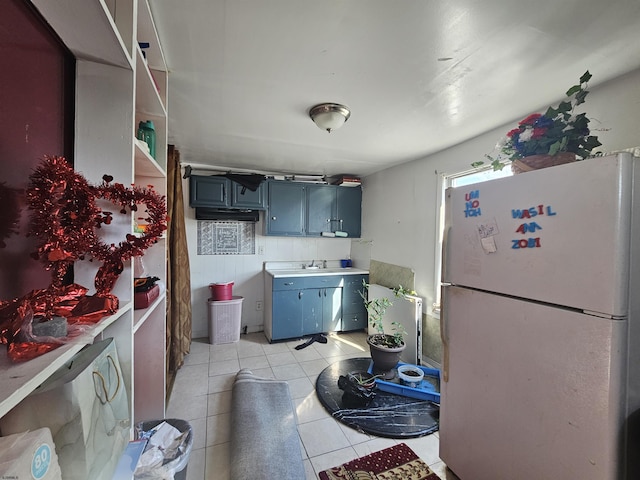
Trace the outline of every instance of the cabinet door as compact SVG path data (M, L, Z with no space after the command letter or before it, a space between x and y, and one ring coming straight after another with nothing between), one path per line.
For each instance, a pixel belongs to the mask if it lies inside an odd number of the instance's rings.
M299 337L303 335L302 321L303 317L303 303L302 299L305 298L301 290L283 290L281 291L274 291L272 297L273 301L272 314L272 340L278 340Z
M342 288L336 288L332 287L323 289L323 322L322 331L325 332L342 331Z
M361 236L361 213L362 191L360 186L354 187L337 187L337 209L338 229L348 233L348 236L358 238Z
M266 225L266 235L294 236L304 236L305 206L305 186L299 183L279 182L268 182L268 211Z
M311 288L303 290L303 311L302 315L303 331L304 336L323 332L323 294L326 289L316 288Z
M190 178L190 207L229 207L229 198L228 191L230 182L227 178L219 176L202 176L192 175Z
M307 207L307 221L306 236L320 236L322 232L333 232L338 229L338 224L336 217L336 187L323 185L313 185L307 187L306 205Z
M235 182L231 181L231 190L232 194L231 203L231 207L258 209L264 210L266 207L266 184L264 183L260 184L257 190L253 191Z

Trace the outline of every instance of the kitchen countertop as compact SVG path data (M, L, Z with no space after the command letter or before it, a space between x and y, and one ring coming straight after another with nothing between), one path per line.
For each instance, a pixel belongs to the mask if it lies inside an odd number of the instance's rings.
M345 268L338 267L336 268L328 267L330 268L323 268L315 269L311 268L287 269L266 269L265 272L275 278L289 277L327 276L342 275L359 275L368 274L370 271L351 267Z

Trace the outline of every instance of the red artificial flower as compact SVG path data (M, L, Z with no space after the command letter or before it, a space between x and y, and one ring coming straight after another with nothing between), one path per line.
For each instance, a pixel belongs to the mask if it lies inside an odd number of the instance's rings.
M544 137L548 129L546 128L534 128L533 130L532 139L536 139Z
M521 129L517 128L515 128L508 132L507 135L510 139L511 138L515 135L521 133Z
M541 117L543 115L539 113L535 113L530 115L524 119L519 123L520 126L527 125L533 125L537 119Z

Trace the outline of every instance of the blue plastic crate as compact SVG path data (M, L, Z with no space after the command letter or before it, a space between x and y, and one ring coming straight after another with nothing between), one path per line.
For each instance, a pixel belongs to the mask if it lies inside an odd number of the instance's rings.
M420 366L416 366L424 371L424 378L417 387L411 387L401 384L397 372L394 378L390 380L376 379L377 386L379 390L395 394L423 400L427 400L440 404L440 370ZM373 373L373 361L368 368L368 373ZM400 362L397 366L405 365L405 363Z

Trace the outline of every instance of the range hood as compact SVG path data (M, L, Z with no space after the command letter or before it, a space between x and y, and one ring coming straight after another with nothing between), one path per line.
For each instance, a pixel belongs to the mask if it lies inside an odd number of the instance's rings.
M196 207L195 210L195 216L197 220L212 220L225 221L248 222L259 222L259 210L241 209L213 208Z

